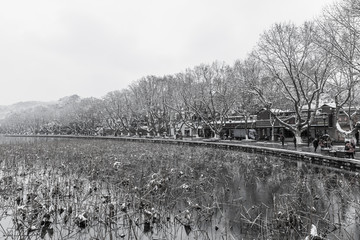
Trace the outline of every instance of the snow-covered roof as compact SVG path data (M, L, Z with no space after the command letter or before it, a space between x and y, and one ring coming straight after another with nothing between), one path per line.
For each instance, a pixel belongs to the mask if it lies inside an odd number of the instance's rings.
M321 106L321 107L326 106L328 106L332 108L336 108L336 104L334 102L330 102L326 103L324 102Z
M279 114L278 113L288 112L290 110L285 111L280 109L271 109L269 110L273 113Z

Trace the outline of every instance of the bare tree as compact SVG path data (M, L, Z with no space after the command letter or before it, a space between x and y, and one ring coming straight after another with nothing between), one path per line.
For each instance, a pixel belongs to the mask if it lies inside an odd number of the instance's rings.
M321 18L316 22L321 30L317 36L319 46L321 47L339 61L351 68L353 72L359 74L360 72L360 63L359 59L360 55L360 4L358 1L350 0L346 0L334 4L324 9L324 12Z
M168 91L169 86L166 82L166 78L162 78L154 76L148 76L141 79L135 83L130 86L130 88L133 93L139 107L139 113L142 117L146 124L146 129L149 136L152 132L159 136L161 132L167 131L170 119L169 114L169 110L167 107L165 99L166 94L169 90Z
M355 115L359 112L358 105L359 92L360 56L360 6L358 1L346 0L334 4L325 9L323 15L317 22L320 29L317 36L319 46L324 49L327 53L332 55L334 59L335 71L332 73L331 78L325 90L326 97L334 102L336 106L335 117L337 130L345 136L354 134L358 129L355 125L359 126L355 121ZM345 129L338 123L340 112L346 115L348 121L349 129Z
M219 137L222 130L227 119L229 111L232 109L235 102L235 87L233 73L232 69L224 63L215 62L210 65L201 65L196 67L188 73L184 82L187 83L183 85L182 94L182 98L187 111L191 113L193 117L201 121L204 126L209 128L213 133L215 138Z
M175 75L174 88L177 90L173 92L173 101L168 106L172 111L171 120L172 126L176 131L180 131L184 125L189 128L195 133L195 137L199 137L199 129L202 129L203 125L203 121L201 117L197 112L204 112L205 108L203 104L197 99L199 89L198 86L198 82L197 82L192 69L186 69L185 72L179 73Z
M115 135L125 133L129 135L133 132L136 132L138 127L137 120L138 122L136 111L137 107L134 106L135 100L133 95L131 91L127 89L122 90L118 90L107 93L103 99L104 101L104 107L106 118L106 125L113 130Z
M360 96L359 88L360 84L360 76L354 73L352 68L347 65L342 65L338 61L338 65L335 72L331 76L327 84L325 92L325 97L330 100L332 99L335 104L335 115L336 127L339 133L343 135L344 137L351 136L358 130L359 126L358 119L356 119L356 115L360 112L359 106L360 102L359 100ZM341 113L345 115L348 123L345 129L339 122L340 117Z
M167 107L169 111L169 116L170 118L169 127L175 130L174 135L178 131L184 126L190 128L195 131L195 136L198 136L198 129L200 125L199 121L197 121L195 114L190 107L186 104L188 99L186 94L195 95L195 91L187 91L193 89L193 81L191 75L191 70L187 69L185 72L176 74L173 76L167 76L167 81L170 86L167 92L167 96L164 100Z
M249 71L257 71L251 64L249 60L243 62L239 60L235 62L233 68L234 72L235 88L235 102L234 106L232 110L235 114L242 116L244 118L245 126L245 139L249 139L248 128L248 122L250 114L254 114L256 112L260 109L262 105L261 103L253 92L251 86L254 82L252 78L258 75L257 74ZM252 84L249 85L250 81Z
M103 100L92 97L88 98L85 98L80 101L76 115L77 115L77 121L78 125L77 126L80 134L90 135L94 135L96 131L97 128L103 126L104 124L104 115L102 111L102 101Z
M252 55L260 62L263 69L262 82L269 81L265 84L276 88L277 94L292 105L290 110L294 111L295 124L291 124L272 113L279 123L293 132L298 142L301 142L301 132L305 131L314 120L314 116L319 106L320 95L332 69L331 62L332 59L330 54L318 47L314 40L317 30L313 23L306 23L299 28L293 24L276 24L268 31L263 34L257 48ZM269 111L276 107L267 94L268 92L263 91L261 86L254 86L253 90Z

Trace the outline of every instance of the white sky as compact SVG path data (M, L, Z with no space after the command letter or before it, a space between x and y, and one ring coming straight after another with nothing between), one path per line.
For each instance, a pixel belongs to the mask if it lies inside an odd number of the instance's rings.
M21 101L52 101L68 95L77 94L83 97L103 97L107 92L125 88L134 81L148 75L160 76L177 73L203 63L210 63L218 59L232 65L236 59L244 59L258 41L260 34L276 22L292 22L299 24L306 20L310 20L319 15L324 6L333 2L332 0L181 0L32 0L8 0L0 2L0 105L6 105Z

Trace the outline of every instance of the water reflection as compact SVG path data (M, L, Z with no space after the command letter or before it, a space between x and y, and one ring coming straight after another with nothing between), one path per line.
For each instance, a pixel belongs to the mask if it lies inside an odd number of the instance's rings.
M228 167L233 173L233 185L231 190L232 196L224 195L223 202L230 202L239 199L237 206L227 205L228 218L238 230L233 230L237 237L243 237L245 232L254 234L254 229L258 230L259 237L264 235L278 239L302 239L310 230L310 226L314 224L322 235L328 239L358 239L359 197L359 174L340 172L303 163L278 159L264 156L256 156L250 163L242 162L237 166Z

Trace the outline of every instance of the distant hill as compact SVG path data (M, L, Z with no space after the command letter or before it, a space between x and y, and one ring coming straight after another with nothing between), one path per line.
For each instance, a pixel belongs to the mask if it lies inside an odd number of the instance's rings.
M40 106L47 106L52 105L57 103L55 102L50 102L32 101L27 101L25 102L20 102L10 105L0 105L0 120L6 118L6 116L10 115L10 114L19 112Z

